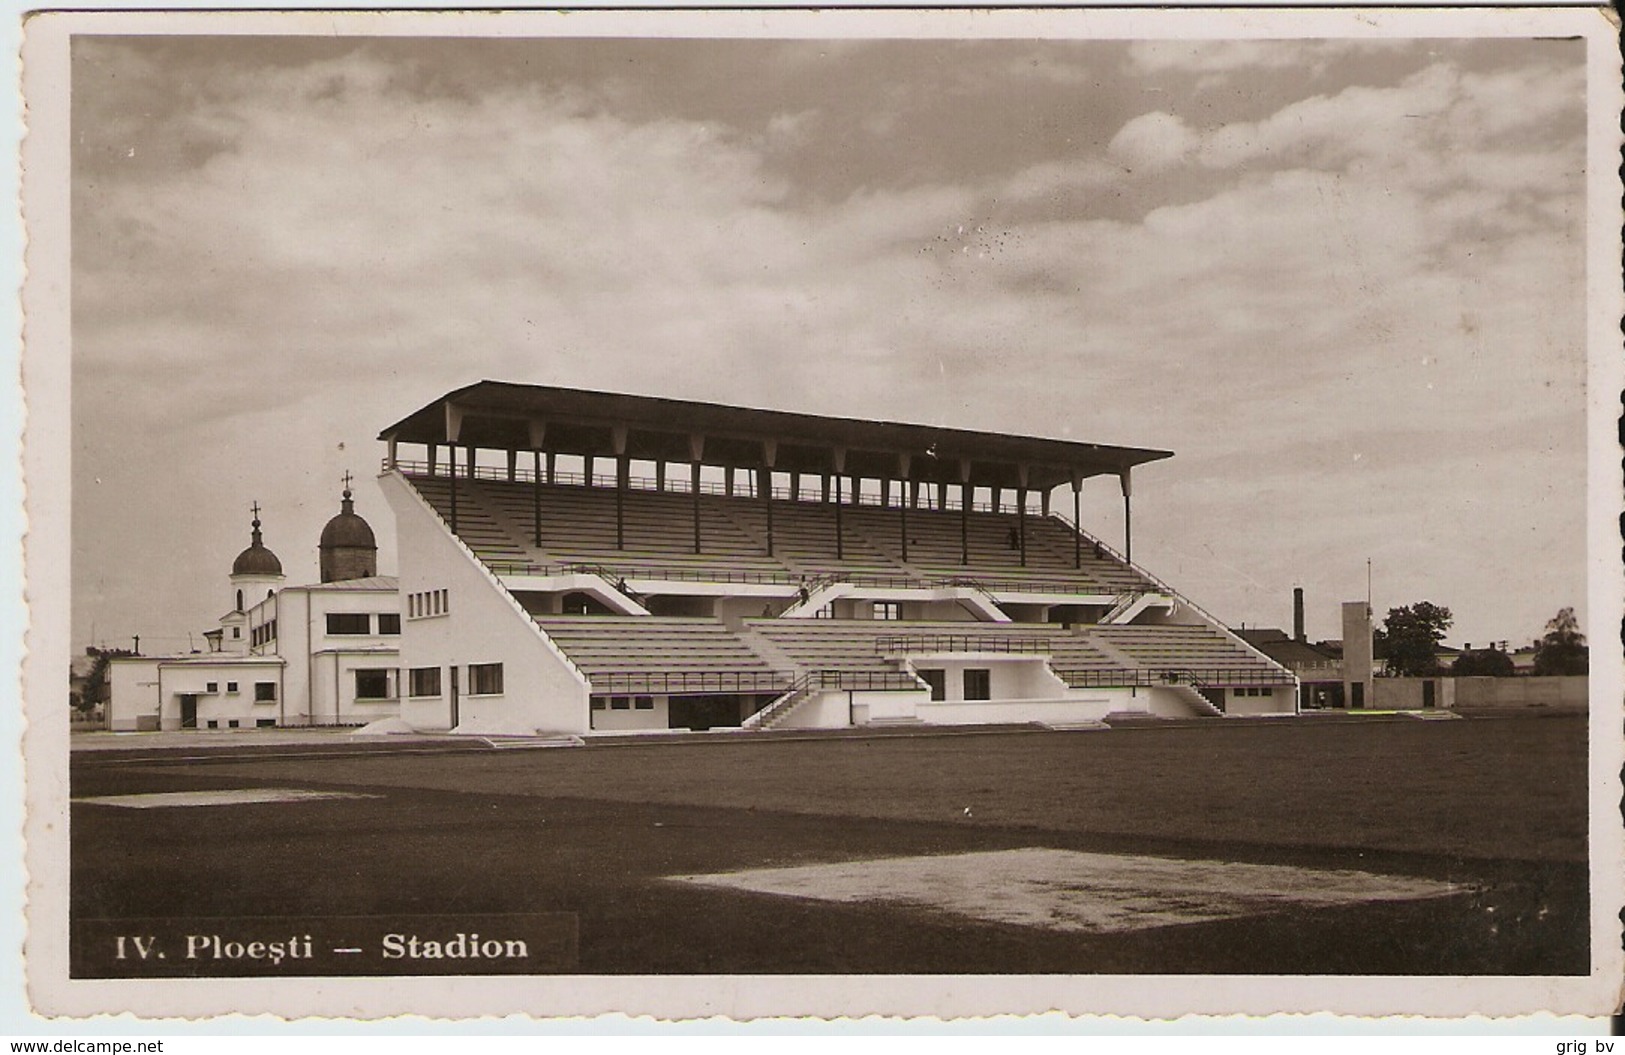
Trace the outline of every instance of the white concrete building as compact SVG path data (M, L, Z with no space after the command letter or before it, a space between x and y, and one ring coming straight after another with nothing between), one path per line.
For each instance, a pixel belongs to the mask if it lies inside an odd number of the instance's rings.
M280 560L264 544L256 506L250 545L235 559L228 585L231 608L205 636L211 650L201 653L117 658L110 663L110 730L255 728L324 725L360 725L399 714L401 690L399 655L401 616L397 578L376 575L376 547L370 526L354 512L351 493L345 490L341 511L324 529L320 545L322 582L286 587Z

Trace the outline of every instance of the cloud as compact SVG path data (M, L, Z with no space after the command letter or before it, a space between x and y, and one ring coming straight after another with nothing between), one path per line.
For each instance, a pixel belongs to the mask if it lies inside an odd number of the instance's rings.
M1108 144L1108 153L1127 167L1159 171L1184 160L1201 139L1179 117L1162 111L1156 111L1136 117L1123 126Z

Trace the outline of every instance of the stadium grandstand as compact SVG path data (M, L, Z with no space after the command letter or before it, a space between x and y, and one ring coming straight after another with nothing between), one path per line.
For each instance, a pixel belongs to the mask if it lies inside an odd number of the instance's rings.
M1131 471L1170 452L482 380L442 396L381 432L387 450L380 483L397 519L405 681L400 715L416 729L506 735L728 728L751 730L911 724L1094 723L1111 716L1178 717L1295 713L1296 678L1132 561L1078 526L1084 481L1116 477L1131 531Z

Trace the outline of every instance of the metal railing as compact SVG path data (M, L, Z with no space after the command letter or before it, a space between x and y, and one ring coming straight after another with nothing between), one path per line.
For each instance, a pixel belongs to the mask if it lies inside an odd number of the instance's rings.
M1097 668L1076 670L1061 670L1056 673L1072 687L1155 687L1173 685L1187 685L1193 688L1276 685L1291 685L1294 680L1290 673L1259 669L1214 669L1196 670L1181 668Z
M520 561L486 560L486 565L495 574L501 576L550 576L570 574L594 574L618 586L621 580L633 579L754 584L799 585L803 580L794 573L748 569L712 568L682 568L606 565L586 563L541 563Z
M741 692L783 692L796 680L794 672L766 670L720 671L652 672L613 672L589 675L592 695L641 694L663 694L668 695Z
M874 651L878 653L953 652L1049 653L1053 651L1051 642L1042 638L1021 636L961 634L902 634L877 636L874 641Z

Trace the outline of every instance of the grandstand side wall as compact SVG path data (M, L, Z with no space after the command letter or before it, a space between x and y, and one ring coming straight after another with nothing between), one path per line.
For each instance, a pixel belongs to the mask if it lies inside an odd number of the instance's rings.
M448 529L429 505L398 474L386 473L379 483L396 516L403 620L400 661L408 682L401 716L417 730L445 730L453 727L452 698L454 669L457 691L455 730L467 733L527 735L539 732L586 732L590 726L588 682L534 623L517 601ZM502 663L501 693L473 693L471 666ZM438 695L412 696L410 670L436 667L441 673ZM414 596L431 597L444 590L441 614L413 615Z

